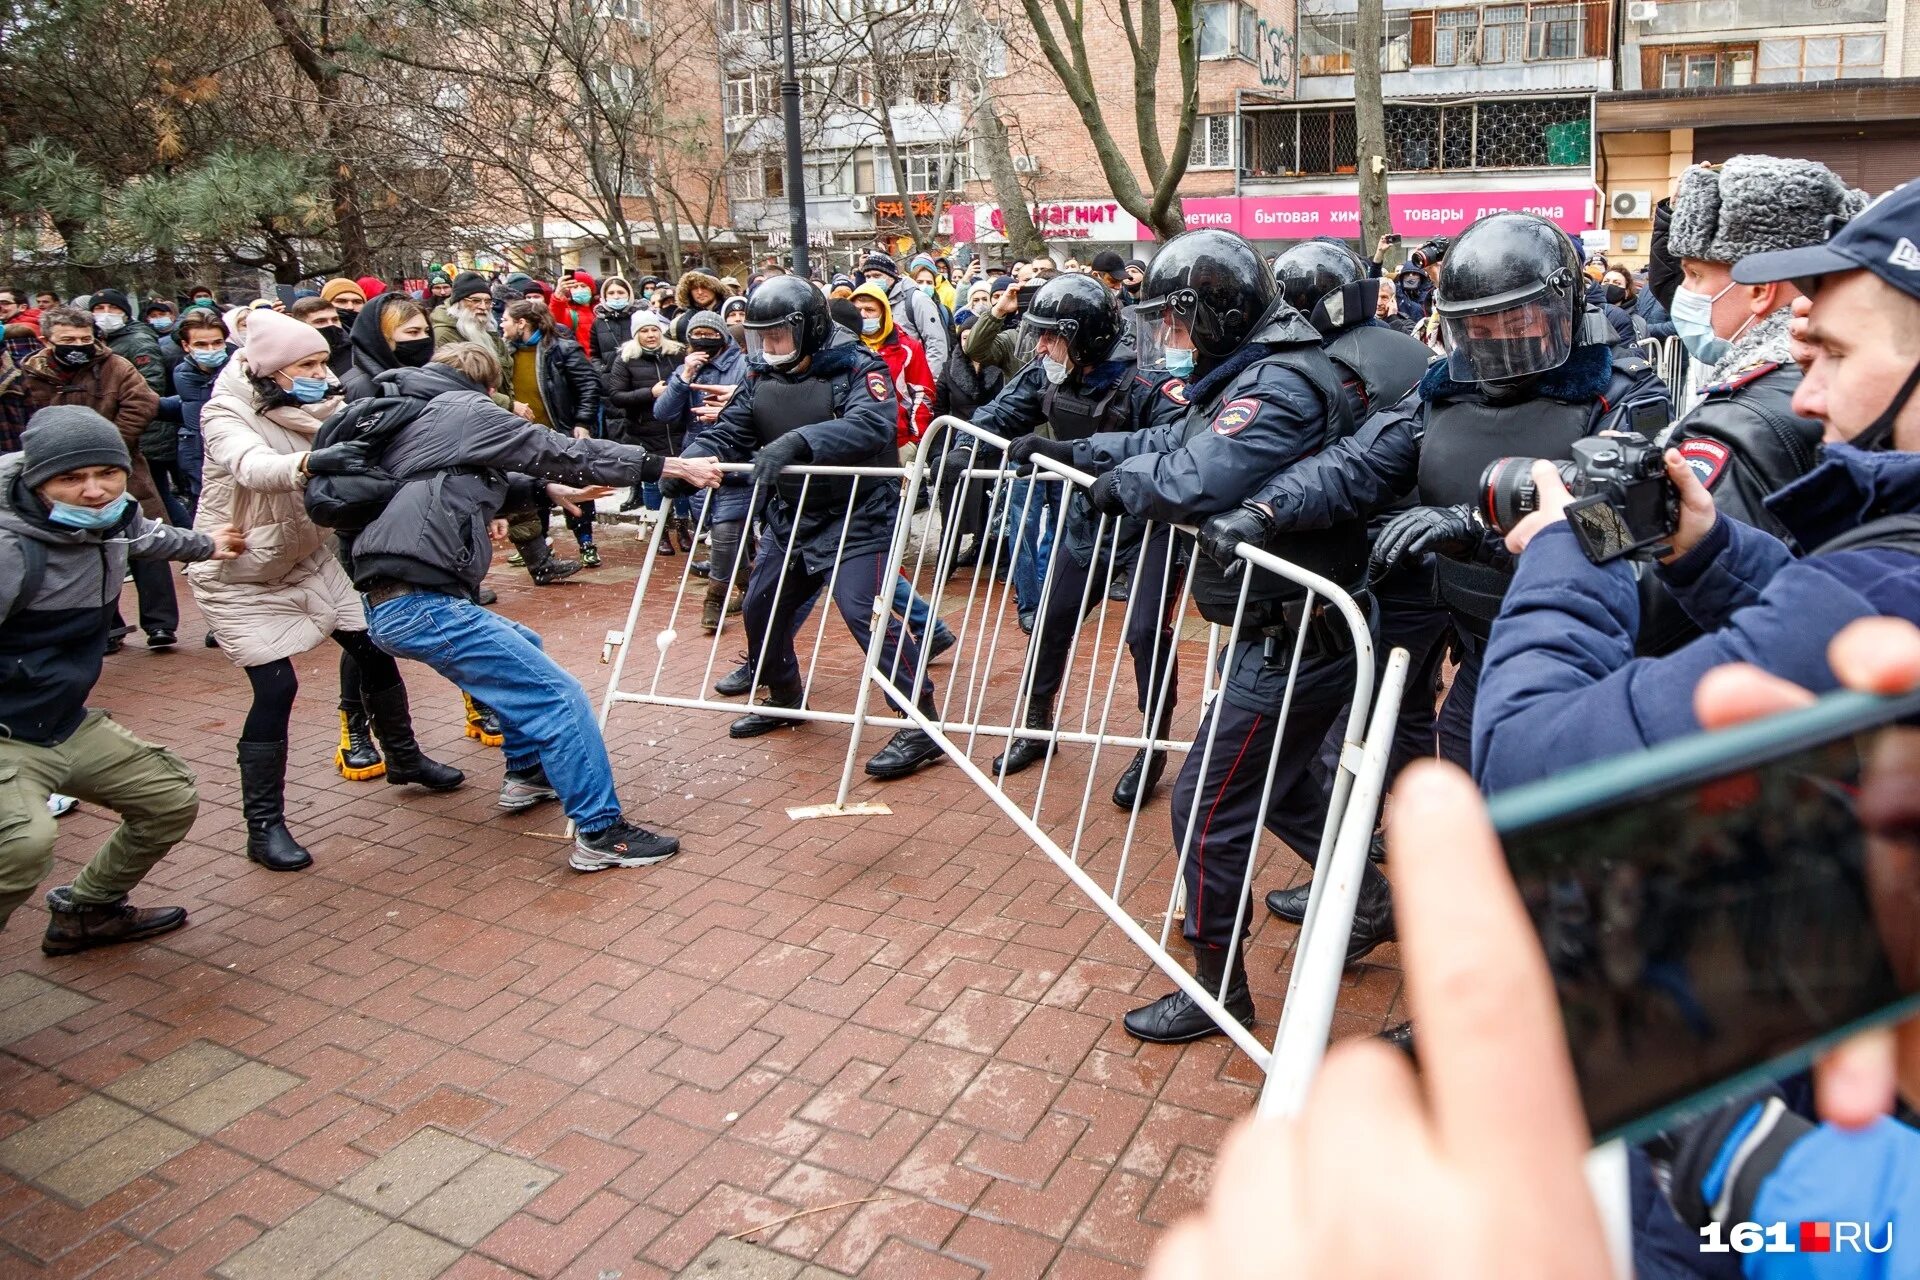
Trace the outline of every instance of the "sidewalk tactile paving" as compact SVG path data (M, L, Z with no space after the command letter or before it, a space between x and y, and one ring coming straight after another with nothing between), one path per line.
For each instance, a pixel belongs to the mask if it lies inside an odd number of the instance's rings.
M45 906L30 898L0 941L0 1275L216 1276L223 1280L424 1280L514 1275L612 1280L912 1280L1137 1277L1158 1234L1203 1192L1219 1142L1257 1098L1259 1072L1220 1040L1168 1048L1131 1042L1117 1017L1168 985L957 768L939 767L887 785L857 775L850 799L884 801L891 814L792 821L786 808L832 799L848 741L845 726L813 725L747 742L727 738L728 712L621 705L605 734L629 817L683 837L681 855L652 868L579 875L567 870L558 806L505 815L494 806L503 757L465 738L459 692L421 665L405 665L419 742L469 779L449 794L344 781L333 766L338 650L325 645L292 659L302 684L289 749L287 820L316 863L297 875L275 875L246 861L233 746L250 703L247 681L221 653L191 644L157 655L136 644L107 660L92 703L190 764L202 798L194 828L132 896L139 906L185 905L190 925L156 940L57 959L39 953ZM497 611L540 630L547 650L600 701L604 634L626 616L642 553L627 530L604 530L605 565L545 591L496 561ZM849 712L861 660L835 610L815 608L798 646L810 658L821 625L816 709ZM1335 1035L1365 1034L1405 1015L1392 950L1342 984ZM1264 1043L1272 1040L1297 931L1257 912L1247 961ZM1171 880L1166 782L1141 817L1137 899L1158 912ZM113 830L111 815L85 804L62 819L48 886L69 880ZM664 693L687 692L706 663L708 641L684 624L667 652ZM640 615L627 668L631 688L648 685L667 611L651 603ZM1106 877L1126 814L1095 803L1082 863ZM1079 794L1086 755L1063 749L1048 794ZM1198 715L1201 663L1183 664L1182 715ZM1281 849L1259 892L1303 874ZM943 689L967 678L959 650L934 668ZM183 636L203 630L189 590L180 583ZM740 647L737 620L721 636L716 676ZM1099 801L1120 764L1100 765Z

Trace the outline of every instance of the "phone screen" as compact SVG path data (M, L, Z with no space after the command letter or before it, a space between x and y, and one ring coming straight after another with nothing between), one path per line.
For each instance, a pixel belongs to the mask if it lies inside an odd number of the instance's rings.
M1575 1068L1595 1137L1650 1135L1688 1107L1791 1067L1807 1048L1865 1020L1881 1020L1915 1008L1920 985L1920 730L1889 724L1724 772L1697 774L1678 787L1632 793L1501 836L1554 975Z

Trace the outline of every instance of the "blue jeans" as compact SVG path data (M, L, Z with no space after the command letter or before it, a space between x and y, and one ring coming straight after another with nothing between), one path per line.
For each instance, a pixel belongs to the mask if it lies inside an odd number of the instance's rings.
M424 663L497 712L503 726L506 766L518 772L540 766L580 831L599 832L622 818L608 754L587 696L578 681L545 655L538 633L458 597L434 592L411 592L367 609L371 639L388 653Z
M1059 486L1024 480L1014 480L1005 519L1009 547L1003 554L1012 556L1012 582L1018 610L1023 614L1038 611L1050 556L1053 528L1053 498Z
M892 604L892 612L905 617L908 625L918 637L925 637L931 611L930 603L920 596L905 575L897 575ZM949 629L943 621L935 620L935 634L947 633Z

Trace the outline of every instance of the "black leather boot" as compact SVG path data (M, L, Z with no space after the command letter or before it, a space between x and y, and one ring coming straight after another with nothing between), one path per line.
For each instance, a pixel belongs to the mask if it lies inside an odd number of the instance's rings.
M945 756L943 750L928 734L917 728L908 728L895 733L886 745L865 764L865 772L876 779L887 780L907 776L927 764L937 762Z
M384 773L385 765L371 737L364 708L349 709L341 708L341 734L336 753L336 765L344 778L351 781L363 781L380 777Z
M432 791L449 791L464 784L464 775L459 769L436 762L421 751L414 736L406 690L403 684L383 691L364 691L363 701L371 717L375 733L383 748L387 759L386 781L393 785L418 784Z
M802 721L793 718L774 716L752 711L732 722L729 728L729 738L742 739L760 736L779 730L797 727ZM761 705L774 708L799 709L804 708L804 690L797 687L789 690L769 689L769 695Z
M1135 1038L1152 1043L1181 1043L1225 1034L1209 1015L1179 989L1126 1015L1123 1019L1124 1029ZM1242 1026L1251 1028L1256 1016L1246 980L1242 948L1236 948L1231 973L1226 968L1227 948L1194 945L1195 977L1208 993L1219 993L1223 978L1229 978L1222 1004Z
M991 773L996 778L1021 772L1051 755L1054 744L1052 738L1034 738L1014 737L1005 752L992 761ZM1023 727L1031 730L1051 730L1053 726L1053 710L1051 702L1035 699L1029 703Z
M48 892L45 900L51 916L42 943L43 953L52 956L73 954L90 949L159 935L182 927L187 921L188 912L182 907L136 908L128 904L124 895L115 902L95 905L76 903L71 896L71 886L59 886Z
M237 743L237 756L242 792L242 810L247 832L247 857L272 871L296 871L312 864L312 855L293 838L284 823L284 782L288 745L284 742L242 742Z
M1145 799L1150 799L1166 768L1166 754L1162 752L1144 747L1137 750L1132 760L1117 782L1111 798L1116 807L1129 811L1134 808L1136 797L1144 794ZM1173 710L1170 706L1163 709L1160 725L1153 736L1163 738L1168 736Z
M1346 959L1348 965L1355 963L1382 943L1393 939L1390 886L1376 865L1369 861L1364 872ZM1310 881L1293 888L1268 892L1265 900L1267 908L1275 916L1294 924L1304 923L1310 886Z

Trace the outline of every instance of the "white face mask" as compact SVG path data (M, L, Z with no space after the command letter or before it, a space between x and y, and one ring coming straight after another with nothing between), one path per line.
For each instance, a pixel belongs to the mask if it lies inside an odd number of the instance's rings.
M1071 372L1071 367L1067 363L1055 360L1050 357L1042 356L1041 362L1044 376L1050 385L1059 385L1063 383Z
M113 334L124 328L127 323L126 317L114 312L104 312L94 314L94 321L97 328L102 334Z

